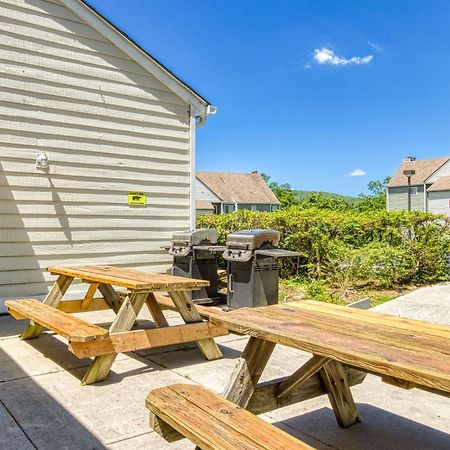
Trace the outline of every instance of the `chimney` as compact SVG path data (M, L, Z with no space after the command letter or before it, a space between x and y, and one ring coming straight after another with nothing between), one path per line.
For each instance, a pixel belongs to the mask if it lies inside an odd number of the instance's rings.
M416 161L417 158L414 156L407 156L404 160L404 162L411 162Z

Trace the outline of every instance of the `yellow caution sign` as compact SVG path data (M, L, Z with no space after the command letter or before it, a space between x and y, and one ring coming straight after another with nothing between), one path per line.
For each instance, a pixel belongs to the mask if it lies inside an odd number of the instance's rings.
M128 203L129 205L140 206L145 206L146 204L146 193L144 192L128 192Z

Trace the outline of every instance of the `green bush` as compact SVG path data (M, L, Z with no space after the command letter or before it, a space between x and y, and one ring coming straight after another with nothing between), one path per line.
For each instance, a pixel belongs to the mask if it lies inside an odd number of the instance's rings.
M301 276L311 280L326 280L337 285L348 285L359 281L374 282L387 286L412 282L433 282L449 279L448 258L450 247L450 230L448 222L442 217L422 212L397 212L375 211L360 212L350 211L337 211L312 208L305 209L294 207L288 209L267 213L242 210L235 213L223 215L207 215L198 217L198 227L218 229L220 243L224 243L228 233L238 230L257 228L271 228L281 232L280 247L301 252L299 257L282 260L281 272L283 276Z

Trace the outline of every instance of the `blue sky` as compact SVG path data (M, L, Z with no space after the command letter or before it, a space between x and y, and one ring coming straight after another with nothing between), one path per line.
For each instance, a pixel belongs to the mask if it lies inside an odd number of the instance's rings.
M392 174L406 155L422 158L450 155L450 1L397 1L241 0L214 1L158 0L88 0L92 5L216 106L219 110L198 133L197 152L197 169L212 171L262 171L278 182L288 182L296 189L333 191L345 194L355 194L366 191L367 182Z

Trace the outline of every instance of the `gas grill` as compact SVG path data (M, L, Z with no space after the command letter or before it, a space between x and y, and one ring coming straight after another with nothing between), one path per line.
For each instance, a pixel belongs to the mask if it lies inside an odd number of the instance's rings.
M227 261L228 271L227 309L246 307L266 306L278 303L278 291L279 277L278 258L296 256L300 253L278 248L280 238L280 234L277 230L256 229L238 231L227 235L226 249L223 253L223 258Z
M195 303L206 304L215 304L219 302L218 288L217 259L219 254L223 252L226 247L217 245L218 233L216 229L198 229L191 231L187 231L174 233L172 237L171 245L168 249L168 253L173 256L173 260L172 273L177 276L207 280L210 282L210 286L205 288L188 293Z

